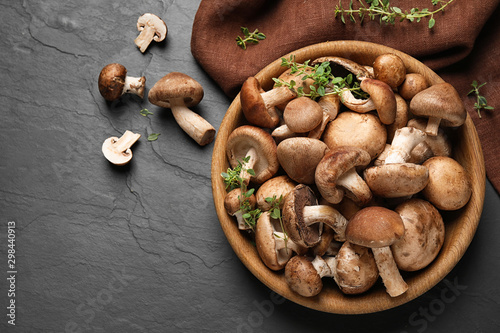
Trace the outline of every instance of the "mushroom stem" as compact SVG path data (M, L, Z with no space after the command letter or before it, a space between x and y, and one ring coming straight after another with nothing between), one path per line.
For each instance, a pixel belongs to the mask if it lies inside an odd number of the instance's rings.
M241 210L236 211L233 216L237 219L238 229L241 230L247 230L251 229L246 223L243 217L243 211Z
M123 91L122 90L122 95L126 93L130 93L138 95L142 99L144 95L145 85L145 77L134 77L126 76L125 79Z
M404 293L408 288L407 284L403 279L400 273L396 264L392 253L390 247L386 246L387 247L376 248L372 248L372 250L379 272L381 278L386 288L387 293L392 297L396 297Z
M356 204L363 205L372 199L372 194L370 189L364 180L358 174L355 167L353 167L343 174L337 179L337 186L341 186L346 190L345 194L349 199L353 200Z
M298 136L298 134L290 130L288 126L286 124L280 125L282 126L277 127L273 130L271 134L275 139L278 143L284 140L289 138Z
M355 97L349 89L345 88L340 94L342 104L343 104L349 109L358 113L366 113L377 109L371 98L365 99L359 99Z
M142 53L144 53L153 39L156 32L155 27L146 25L135 40L134 41L135 43Z
M335 231L337 235L336 239L340 241L345 241L345 230L348 222L347 219L334 208L330 206L326 205L315 205L313 206L305 206L303 209L303 217L305 225L309 226L315 223L323 223L327 225Z
M130 148L131 148L134 143L142 136L139 134L134 133L128 130L126 130L124 134L116 141L112 144L115 146L115 150L119 152L125 152Z
M425 140L427 135L426 133L415 128L411 127L403 127L403 128L396 130L394 137L385 159L385 164L400 163L406 163L410 159L412 150L419 144Z
M287 102L296 97L296 93L295 93L290 89L286 87L278 87L262 93L261 92L261 96L264 102L267 109L283 103Z
M171 99L170 102L171 110L175 119L180 127L192 138L199 144L203 146L212 142L214 138L215 134L215 128L203 118L185 106L182 99Z
M256 149L252 147L247 152L245 156L245 158L249 157L247 162L245 163L244 164L240 173L240 177L241 177L245 185L248 185L252 176L248 171L249 169L253 169L254 166L257 161L258 157L258 155Z
M281 232L275 231L274 234L276 250L278 253L283 250L285 251L287 256L289 256L289 252L288 251L290 250L296 253L300 253L304 251L295 243L283 232Z
M434 117L430 117L429 116L428 121L425 131L428 135L433 136L437 136L438 131L441 120L441 118Z
M316 256L311 262L313 266L317 272L320 277L320 278L333 276L333 272L335 265L335 261L336 263L335 257L327 257L323 258L320 256Z

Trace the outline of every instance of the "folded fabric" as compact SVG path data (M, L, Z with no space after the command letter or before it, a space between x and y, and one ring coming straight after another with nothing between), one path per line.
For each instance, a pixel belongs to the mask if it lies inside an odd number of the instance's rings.
M428 17L418 22L396 21L394 25L381 23L379 19L351 22L347 16L344 24L339 17L335 18L335 8L338 2L329 0L284 0L278 1L202 0L193 23L191 46L192 55L228 96L234 97L247 77L254 75L269 63L294 50L316 43L338 40L355 40L379 43L402 51L420 60L456 88L462 98L479 134L485 159L487 177L500 194L500 69L498 62L500 58L500 25L497 21L500 16L500 0L468 1L451 1L445 10L434 14L435 24L431 30L428 26ZM266 39L242 49L236 44L236 36L242 36L240 27L246 27L251 31L257 29L266 35ZM474 108L475 96L467 95L474 80L480 83L488 82L479 90L493 110L481 110L481 119ZM412 8L428 8L431 12L441 5L434 6L430 0L402 1L391 0L389 4L408 11ZM342 7L348 9L350 1L341 0ZM353 1L353 7L358 8L361 2Z

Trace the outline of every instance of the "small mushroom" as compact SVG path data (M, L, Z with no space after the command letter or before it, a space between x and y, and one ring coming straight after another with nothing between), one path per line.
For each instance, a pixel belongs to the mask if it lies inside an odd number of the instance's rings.
M120 138L116 137L107 138L104 142L102 146L102 151L107 160L116 165L124 165L128 163L132 158L133 154L130 148L142 135L126 130L124 134Z
M424 141L416 146L412 151L410 158L408 162L420 164L429 158L435 156L451 156L453 147L451 142L443 129L439 128L436 136L427 135ZM414 127L424 132L428 121L424 118L413 118L408 121L407 126L410 127Z
M385 127L375 115L371 114L361 114L354 112L346 111L341 113L332 121L328 124L323 135L323 140L330 149L340 146L355 146L367 151L372 159L376 157L384 150L387 138L387 132Z
M344 146L342 147L337 147L329 151L322 159L317 166L315 173L315 183L322 197L330 203L337 204L343 199L344 195L351 199L357 204L363 206L371 200L372 196L370 189L363 179L357 173L356 167L363 167L369 164L371 160L369 154L360 148L352 146Z
M275 141L269 133L259 127L248 125L243 125L235 129L229 136L227 140L226 153L229 162L233 168L242 163L244 158L248 157L250 159L244 165L241 176L247 185L251 180L256 183L261 184L275 175L279 168L279 163L277 155L277 150ZM246 170L251 169L254 171L254 175L250 175Z
M257 203L257 207L263 211L268 211L271 207L271 203L265 200L267 198L271 198L275 197L278 201L281 197L281 201L279 207L282 208L284 203L284 199L289 192L298 184L286 175L279 175L281 176L274 177L264 182L257 190L255 195Z
M433 85L426 89L416 94L410 101L410 111L416 116L429 118L425 132L432 136L436 136L440 125L447 127L457 127L462 125L465 121L467 114L465 107L460 96L454 87L450 84L445 82Z
M390 86L384 82L376 79L366 78L361 80L360 88L369 94L372 101L376 108L378 116L381 122L386 125L391 124L394 122L396 116L397 106L396 98L394 93Z
M174 117L177 122L182 129L201 146L207 145L212 142L215 136L215 128L203 118L189 108L197 105L202 99L204 95L204 91L201 85L195 80L186 74L177 72L171 72L156 82L149 92L148 98L151 103L158 106L171 109Z
M370 289L376 282L379 276L378 268L373 255L369 248L357 245L345 241L335 257L336 259L332 270L335 281L344 294L360 294Z
M445 228L442 217L437 209L427 201L421 199L413 198L397 206L395 210L402 218L405 228L405 233L403 237L390 246L391 248L397 265L400 270L409 271L414 271L422 269L431 263L437 256L443 244L445 235Z
M406 100L411 100L416 94L425 89L429 87L427 81L423 75L418 73L409 73L405 75L405 79L399 87L397 92Z
M251 124L267 128L275 128L279 123L280 119L278 114L274 108L276 106L289 101L296 97L296 93L287 87L283 86L274 88L266 92L261 92L263 91L259 82L255 77L251 76L246 79L242 86L240 94L240 99L242 111L245 117Z
M242 193L241 188L235 188L226 194L224 201L224 206L228 214L235 217L237 220L238 228L241 230L248 230L253 228L247 223L243 217L244 212L241 208L244 203L252 210L255 208L256 202L256 196L253 194L245 198Z
M392 142L395 132L399 129L403 127L407 126L409 115L409 109L408 102L404 99L398 94L395 94L397 108L396 109L396 116L394 122L391 124L386 125L387 133L387 142Z
M126 93L131 93L137 95L142 99L144 96L144 92L146 79L144 76L140 77L132 77L127 75L127 70L123 65L116 63L112 63L107 65L101 70L98 81L98 86L100 94L108 101L114 101Z
M289 177L298 183L309 184L313 184L315 180L315 171L318 164L328 150L328 146L321 140L303 137L295 137L293 138L286 139L279 143L277 147L277 156L281 166Z
M271 217L269 212L263 212L257 222L255 232L255 241L257 250L260 257L264 264L269 268L276 271L284 268L286 264L292 256L294 252L298 254L304 254L307 250L301 247L288 238L281 228L279 222Z
M404 293L408 288L399 271L393 256L390 246L403 237L405 232L405 228L401 216L396 212L383 207L374 206L364 208L357 213L348 223L345 233L347 241L354 244L366 247L371 248L377 265L380 276L386 288L387 293L392 297L396 297Z
M425 132L413 127L404 127L397 130L394 135L392 142L385 157L385 164L401 163L405 163L411 158L411 153L416 146L421 143L425 140L427 136Z
M375 79L382 81L389 85L394 90L404 82L406 74L406 69L405 65L403 61L400 57L395 54L391 53L387 53L378 56L374 61L373 66L374 75Z
M422 164L429 169L429 180L427 185L422 192L423 196L435 206L439 209L444 210L456 210L465 206L471 197L472 189L470 178L467 172L463 166L451 157L441 156L436 156L427 160Z
M318 205L317 200L310 187L303 184L298 184L286 197L282 211L284 227L290 238L296 243L304 247L312 247L319 243L321 236L321 224L325 224L335 231L337 240L341 241L345 239L345 227L348 221L337 210L328 205Z
M161 18L154 14L146 13L139 17L137 24L137 28L140 33L134 41L135 43L142 53L144 53L152 41L160 42L164 40L168 32L167 27L165 23Z
M283 114L283 118L285 123L292 132L299 133L305 133L310 131L317 127L322 122L323 116L323 112L321 106L315 101L307 97L299 97L290 101L285 108Z
M285 268L285 280L290 288L292 290L298 294L305 297L312 297L318 295L323 288L322 277L333 276L332 268L335 262L335 257L325 257L325 259L317 255L314 259L301 255L303 256L293 256L287 264Z

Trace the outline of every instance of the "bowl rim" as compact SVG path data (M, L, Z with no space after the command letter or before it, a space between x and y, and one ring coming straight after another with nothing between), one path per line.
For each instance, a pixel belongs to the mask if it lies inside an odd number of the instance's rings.
M244 122L238 94L229 107L219 128L213 149L211 173L212 192L217 215L222 229L227 239L237 256L252 274L273 291L289 300L306 307L320 311L339 314L360 314L378 312L402 305L422 295L442 280L457 264L471 243L478 226L484 202L485 188L485 173L484 160L478 136L471 118L468 114L465 124L458 129L460 139L456 159L467 162L465 166L470 175L473 186L472 196L467 205L458 211L449 214L454 219L445 222L446 230L445 242L437 258L424 269L414 273L402 272L409 287L405 294L392 298L385 291L380 280L377 286L360 295L344 295L334 286L330 287L326 280L324 290L316 297L303 297L290 290L284 281L282 271L275 272L267 268L261 261L253 244L237 227L232 217L227 214L223 205L223 196L226 192L221 175L229 166L225 152L227 137L235 128ZM266 90L271 88L273 83L272 78L277 76L287 68L281 67L281 57L289 58L292 54L299 63L309 59L313 60L322 56L342 56L363 63L358 59L369 59L373 60L375 56L384 53L395 53L402 58L409 72L422 73L431 84L445 82L436 73L412 56L387 46L370 42L345 40L326 42L310 45L288 53L277 59L260 70L255 76Z

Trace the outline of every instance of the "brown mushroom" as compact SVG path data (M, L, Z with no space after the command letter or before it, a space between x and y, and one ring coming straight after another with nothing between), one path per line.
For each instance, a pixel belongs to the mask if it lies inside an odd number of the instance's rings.
M429 158L435 156L452 156L452 144L449 138L443 129L439 128L436 136L427 135L424 141L416 146L412 151L410 158L408 162L420 164ZM407 126L410 127L414 127L424 132L428 121L424 118L413 118L408 121Z
M100 94L108 101L114 101L126 93L131 93L137 95L142 99L144 95L145 84L146 80L145 76L139 77L132 77L127 75L127 70L123 65L116 63L112 63L107 65L101 70L98 81L98 86Z
M203 146L212 142L215 136L215 128L197 113L194 112L189 108L197 105L202 100L204 93L202 86L195 80L186 74L177 72L172 72L159 79L150 90L148 96L150 102L158 106L171 109L174 117L179 126L192 138L200 145Z
M328 94L319 98L318 102L319 104L322 108L324 113L328 114L330 120L332 120L336 118L339 112L340 108L340 98L338 94Z
M166 36L168 31L167 27L165 23L161 18L154 14L146 13L139 17L137 24L137 28L140 33L134 41L134 42L143 54L144 53L152 41L159 42L163 41Z
M352 60L345 58L334 56L327 56L325 57L321 57L316 59L311 62L311 66L312 65L320 64L325 62L329 62L332 70L333 75L343 77L350 73L359 79L359 78L372 77L369 70L368 70L363 66Z
M375 79L382 81L389 85L393 89L395 89L402 84L405 78L406 74L406 69L405 65L403 61L400 57L395 54L391 53L387 53L378 56L374 61L373 66L374 75Z
M429 87L427 81L423 75L418 73L409 73L405 75L405 79L399 87L397 92L406 100L411 100L416 94L425 89Z
M133 155L130 147L142 136L127 130L120 138L116 137L111 137L105 140L102 146L102 151L107 160L116 165L124 165L128 163L131 159Z
M299 97L290 101L285 108L283 114L283 118L285 123L292 132L299 133L303 133L311 131L319 125L323 118L323 112L321 106L315 101L307 97Z
M362 206L371 200L372 196L370 189L363 179L357 173L356 167L363 167L369 164L371 160L369 154L360 148L352 146L337 147L329 151L322 159L317 166L315 174L315 183L322 197L330 203L337 204L343 199L344 195L351 199L357 204Z
M393 163L367 168L364 172L364 177L365 181L371 190L373 194L385 198L398 198L411 196L419 192L425 188L429 179L429 173L427 167L411 163Z
M439 209L444 210L456 210L465 206L471 197L472 189L470 178L467 172L463 166L451 157L441 156L436 156L427 160L422 164L429 169L429 180L427 185L422 192L423 196L435 206Z
M452 127L457 127L462 125L465 121L467 114L465 107L460 96L454 87L450 84L445 82L433 85L426 89L416 94L410 101L410 111L416 116L428 118L426 133L432 136L437 135L439 126Z
M286 175L279 175L281 176L274 177L264 182L257 190L255 195L257 203L257 207L263 211L268 211L271 207L271 203L266 200L268 198L276 198L277 200L281 200L279 207L282 208L284 203L284 199L289 192L298 184Z
M235 217L238 225L238 229L243 230L249 230L253 227L247 223L243 217L244 211L241 209L243 205L245 205L252 210L255 208L256 202L256 197L253 193L249 196L243 196L241 188L235 188L226 194L224 201L224 206L228 214Z
M323 288L322 277L333 275L331 268L334 265L335 257L327 257L324 259L318 255L314 259L304 256L295 256L290 259L285 268L285 280L291 290L304 297L312 297L318 295Z
M357 213L349 222L346 229L346 239L351 243L366 247L371 248L377 265L380 276L386 288L387 293L392 297L396 297L404 293L408 288L399 271L394 259L390 246L403 237L405 230L402 219L398 213L383 207L372 206L364 208Z
M369 78L365 78L361 80L360 88L364 91L368 93L373 103L376 108L378 116L381 122L386 125L391 124L395 121L397 106L395 94L389 85L382 81L374 79Z
M321 140L303 137L295 137L293 138L286 139L279 143L277 147L277 156L281 166L289 177L298 183L309 184L314 184L315 170L318 164L328 150L328 146Z
M396 109L396 114L394 122L391 124L386 125L387 133L387 142L392 142L395 132L399 129L403 127L407 126L409 115L409 107L407 101L400 96L399 94L395 94L397 108Z
M279 168L279 164L277 156L277 150L275 142L269 133L259 127L248 125L243 125L235 129L229 136L227 140L226 153L229 162L234 169L239 163L244 163L242 170L241 177L247 185L251 180L256 183L261 184L275 175ZM254 171L254 176L245 171L251 169ZM249 160L244 162L245 158Z
M240 100L242 111L245 117L251 124L267 128L273 128L278 125L280 119L278 114L274 108L275 106L289 101L296 97L296 93L287 87L283 86L274 88L266 92L262 92L262 88L259 82L255 77L251 76L246 79L242 86L240 94Z
M414 271L422 269L431 263L437 256L443 244L445 235L445 228L442 217L437 209L430 203L422 199L412 198L397 206L395 210L402 218L405 228L405 233L403 237L391 245L392 252L397 265L400 270L409 271Z

